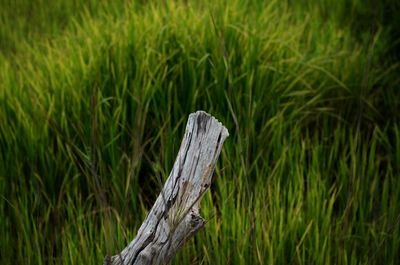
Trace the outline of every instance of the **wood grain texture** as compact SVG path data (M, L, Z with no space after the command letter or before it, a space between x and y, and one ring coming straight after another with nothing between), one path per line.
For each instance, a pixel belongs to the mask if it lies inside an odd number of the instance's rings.
M223 143L229 134L227 129L216 119L204 111L198 111L189 115L184 137L172 170L161 192L149 213L139 229L136 237L122 252L114 256L104 258L103 265L110 264L114 265L155 264L167 264L173 256L182 246L190 238L206 223L199 213L200 202L204 194L210 186L215 165L221 151Z

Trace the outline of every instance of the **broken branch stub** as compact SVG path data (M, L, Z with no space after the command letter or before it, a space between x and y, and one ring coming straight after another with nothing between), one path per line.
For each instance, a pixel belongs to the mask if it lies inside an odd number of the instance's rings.
M168 263L179 248L200 229L206 223L199 213L200 202L205 192L211 186L212 175L224 141L229 135L228 130L216 119L204 111L198 111L189 115L184 137L172 170L161 192L145 220L142 224L134 240L120 253L114 256L104 258L104 265L164 264Z

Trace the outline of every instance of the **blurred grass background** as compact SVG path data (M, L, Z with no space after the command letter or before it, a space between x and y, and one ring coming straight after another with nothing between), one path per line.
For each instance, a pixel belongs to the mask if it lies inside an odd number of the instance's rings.
M202 204L202 214L209 222L180 252L172 264L400 264L400 135L399 16L400 4L395 0L371 1L291 1L227 0L209 1L88 1L0 0L0 264L101 264L104 255L117 253L132 239L170 172L182 138L188 114L199 109L209 112L226 125L231 133L224 146L215 174L217 178Z

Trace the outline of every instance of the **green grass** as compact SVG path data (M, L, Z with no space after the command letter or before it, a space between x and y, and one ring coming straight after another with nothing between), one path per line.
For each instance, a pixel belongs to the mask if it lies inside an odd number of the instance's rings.
M104 255L117 253L132 239L170 172L182 138L188 114L201 109L214 115L228 127L230 136L224 145L215 174L217 178L202 203L202 214L209 222L179 253L172 264L398 264L400 249L400 88L398 52L399 40L396 2L332 1L310 1L306 4L288 1L175 1L132 3L121 1L11 1L1 0L0 16L0 264L101 264Z

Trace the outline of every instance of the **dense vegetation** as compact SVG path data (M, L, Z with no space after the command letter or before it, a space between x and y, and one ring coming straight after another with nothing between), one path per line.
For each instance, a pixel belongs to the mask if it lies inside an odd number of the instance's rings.
M397 1L287 1L139 1L132 3L125 1L0 0L0 264L101 264L104 254L116 254L132 239L168 175L179 147L188 114L200 109L210 112L228 127L230 135L225 144L215 174L217 178L202 204L202 214L208 221L206 227L180 251L173 264L400 264L400 140L399 17L396 13L400 8Z

